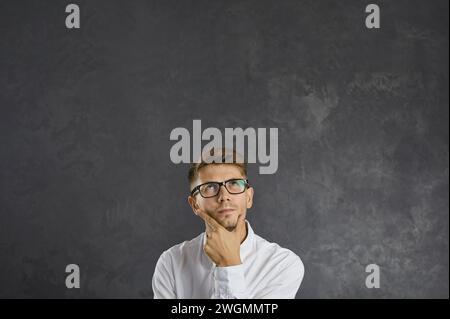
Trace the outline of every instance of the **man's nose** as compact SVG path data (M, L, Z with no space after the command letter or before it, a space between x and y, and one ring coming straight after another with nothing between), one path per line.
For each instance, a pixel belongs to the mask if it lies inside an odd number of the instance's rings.
M218 201L221 201L230 200L230 194L224 185L222 185L219 190L218 197Z

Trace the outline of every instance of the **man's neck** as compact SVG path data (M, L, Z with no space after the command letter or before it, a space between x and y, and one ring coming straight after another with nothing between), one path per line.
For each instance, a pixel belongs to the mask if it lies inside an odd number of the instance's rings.
M241 234L241 245L244 242L247 237L248 233L248 226L246 221L245 224L245 234L244 232L242 236ZM226 229L230 232L232 232L237 227L227 227Z

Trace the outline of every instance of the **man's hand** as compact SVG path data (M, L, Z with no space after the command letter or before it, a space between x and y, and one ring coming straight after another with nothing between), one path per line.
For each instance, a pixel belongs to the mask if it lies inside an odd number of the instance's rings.
M212 217L207 214L202 210L198 210L197 215L201 217L205 222L207 239L204 247L204 251L215 264L220 267L238 265L242 263L240 257L240 248L241 240L246 236L246 227L243 215L239 215L236 227L233 231L229 231L221 225Z

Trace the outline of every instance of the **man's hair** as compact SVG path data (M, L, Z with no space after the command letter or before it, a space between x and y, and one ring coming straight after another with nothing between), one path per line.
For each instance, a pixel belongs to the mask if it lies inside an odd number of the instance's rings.
M192 185L198 177L198 173L201 168L210 165L224 164L233 165L237 167L240 171L244 177L247 177L247 164L243 158L235 149L231 150L224 147L220 148L222 149L212 148L203 154L200 159L197 163L193 163L190 168L188 174L189 186L191 190Z

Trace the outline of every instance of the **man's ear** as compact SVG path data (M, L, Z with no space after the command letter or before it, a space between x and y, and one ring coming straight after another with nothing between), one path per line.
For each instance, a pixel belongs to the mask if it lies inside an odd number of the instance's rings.
M188 198L188 202L192 209L195 215L197 215L198 203L197 205L196 200L193 196L189 195Z
M250 209L252 207L253 201L254 189L253 187L249 187L246 192L247 208L248 209Z

